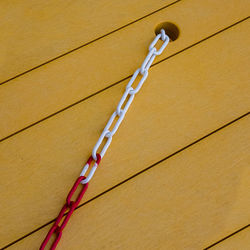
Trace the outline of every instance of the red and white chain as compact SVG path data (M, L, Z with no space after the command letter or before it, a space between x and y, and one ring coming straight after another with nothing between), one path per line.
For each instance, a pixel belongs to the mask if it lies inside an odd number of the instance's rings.
M161 54L169 42L169 38L165 32L163 28L159 34L158 34L150 45L148 54L142 64L141 67L136 70L133 75L126 87L125 91L114 112L111 116L97 142L93 149L92 154L92 158L97 161L97 152L104 139L107 140L99 154L102 159L111 143L113 135L115 134L124 118L126 113L132 102L136 94L141 88L148 75L148 71L156 56ZM96 162L90 171L88 176L80 183L84 184L88 183L93 176L97 168L98 163ZM140 73L141 78L136 88L133 88L132 85ZM158 51L155 46L160 38L164 42ZM89 166L88 162L84 167L80 175L80 176L84 176ZM111 126L116 118L118 118L112 130L109 130ZM126 100L128 101L124 104ZM125 106L122 108L123 104Z
M57 234L50 248L51 250L55 249L62 235L62 232L72 214L80 202L82 198L88 187L88 183L93 176L101 160L102 159L111 143L113 135L115 134L125 116L125 115L133 100L135 95L141 88L148 75L148 71L154 60L156 56L161 54L169 42L170 40L162 28L161 33L157 34L154 40L150 45L148 54L142 64L141 67L136 70L133 75L126 87L125 91L114 112L111 116L97 142L93 149L92 154L89 158L82 171L79 178L75 182L66 199L66 202L62 208L59 214L40 247L40 250L44 250L49 241L53 234ZM72 200L73 195L80 184L83 184L80 192L76 200ZM135 89L132 85L136 79L140 75L141 79ZM161 39L163 43L159 50L156 49L155 44ZM96 153L105 138L107 140L103 147L100 151L100 153ZM92 162L94 163L86 178L85 175L88 169ZM118 119L110 132L110 128L116 118ZM128 101L125 103L126 99Z

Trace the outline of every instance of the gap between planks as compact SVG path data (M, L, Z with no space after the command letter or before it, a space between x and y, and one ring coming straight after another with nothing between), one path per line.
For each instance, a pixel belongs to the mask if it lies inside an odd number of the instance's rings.
M250 227L250 224L247 225L232 233L223 238L209 246L204 249L205 250L206 250L210 249L226 240L239 233L245 230Z
M240 0L236 8L231 7L235 5L233 0L218 2L214 0L201 2L196 0L182 2L155 14L150 17L117 32L84 48L59 59L50 64L14 80L9 84L4 85L0 91L1 107L1 120L5 121L0 127L0 139L5 137L38 121L102 89L134 72L134 71L143 60L146 48L145 41L149 44L154 36L152 30L156 23L162 22L166 17L179 25L182 31L178 40L169 46L164 54L155 59L156 62L186 47L191 45L204 38L240 20L248 15L244 4L246 0ZM227 1L229 7L228 11L223 11L223 6ZM142 33L137 31L139 30L146 30ZM120 63L109 63L118 61ZM110 67L108 71L106 67Z
M1 139L0 138L0 142L4 141L28 129L52 117L78 104L83 102L88 99L101 93L108 89L109 89L130 78L133 75L130 75L126 77L92 94L58 111L48 116L41 119L36 122L29 125L5 137ZM235 26L249 19L249 17L245 17L239 21L235 23L234 23L227 27L203 39L169 56L163 59L158 62L154 63L151 67L153 67L158 64L171 58L201 43Z
M38 65L38 66L32 68L14 76L0 83L0 85L6 84L8 82L34 70L50 63L62 57L80 49L103 38L116 32L135 23L148 17L154 14L171 6L183 0L176 0L176 1L166 5L152 12L137 19L109 32L90 41L82 45L68 51L43 63Z
M250 112L248 112L217 129L204 136L193 142L182 148L171 154L151 165L133 175L119 183L115 185L101 193L92 198L78 206L76 210L91 202L104 195L110 191L118 187L139 175L147 171L161 163L165 161L183 151L197 144L203 140L229 126L246 117L250 114ZM2 249L6 249L11 246L20 241L24 239L45 227L51 223L55 221L56 218L39 227L27 234L10 243L2 248ZM250 225L248 225L227 236L215 243L204 249L208 249L218 244L228 238L248 227ZM66 212L65 215L67 214Z
M230 115L230 119L228 116L228 119L224 120L223 118L223 121L209 129L209 127L205 132L205 133L200 134L197 136L190 138L192 140L188 140L186 143L182 143L178 145L175 146L178 146L173 149L175 150L171 150L170 153L168 150L159 156L161 157L155 157L153 161L149 161L147 165L146 163L145 166L148 166L159 159L160 159L165 156L163 155L168 155L175 151L179 148L184 146L198 138L199 138L204 135L205 135L211 131L219 127L238 116L244 112L246 112L244 107L244 109L241 110L241 112L237 112L236 115ZM208 48L210 47L210 50L207 51L211 51L211 52L215 50L216 52L216 44L218 44L218 42L223 46L224 43L222 41L227 41L226 37L224 36L220 36L220 39L218 38L213 41L211 41L207 44L205 44L199 48L197 49L199 50L201 49L202 51L208 46ZM243 34L244 34L244 28L239 28L235 29L234 29L226 33L230 36L227 38L231 38L232 39L235 35L240 36ZM21 236L18 235L23 235L26 233L32 231L29 229L34 228L35 228L40 225L52 218L53 218L56 212L52 214L51 215L51 216L40 223L32 227L25 231L24 232L23 234L15 235L18 237L14 237L11 240L6 242L5 244L12 241L17 238ZM121 179L115 183L112 183L111 188L115 184L120 182L127 178L133 174L143 169L139 169L136 171L134 171L128 175L123 178L119 178ZM224 112L226 112L229 116L231 110L232 113L233 109L233 108L229 110L227 111L228 104L226 107L224 107ZM225 84L228 83L228 84L230 83L234 86L234 82L235 80L235 84L236 84L239 77L237 79L231 78L234 79L232 82L229 82L226 80ZM238 52L237 45L238 44L239 47L239 43L236 43L236 47L235 46L231 47L234 52ZM208 86L211 85L207 82L206 84L208 87L207 91L210 92L209 89L212 90L211 87ZM230 58L234 59L238 58L235 53L235 57L231 56L231 57L227 59L227 61L229 60L230 62ZM224 70L222 75L227 76L228 73L227 73L230 68L230 66L227 71L224 72ZM213 72L210 70L217 70L212 67L211 66L209 73L210 74ZM144 88L145 93L147 93L148 86L145 86L145 90ZM196 50L196 49L193 51L188 52L194 55ZM173 95L176 91L176 87L175 86L172 90L173 90ZM214 60L211 58L207 60L211 62L212 64ZM207 115L209 115L209 107L206 108L208 108L207 112L204 113ZM220 105L216 105L216 106L219 112L220 109ZM181 55L178 59L183 61L183 57ZM202 112L199 117L203 120L204 116L203 118ZM211 101L209 101L210 103L217 100L209 99ZM237 30L241 30L241 32L239 33L235 31ZM241 90L245 89L244 86L240 85L242 87ZM169 93L169 94L171 93L171 88L169 89L168 87ZM156 69L158 68L154 69L152 73L158 70ZM206 73L205 72L207 71L203 72L202 67L200 72ZM227 96L231 94L229 93L223 93L226 94ZM240 43L242 47L243 45L244 47L244 43ZM203 53L202 55L206 55L208 53ZM244 97L244 93L242 93L242 98ZM102 191L107 189L107 187L102 190L99 191ZM225 117L223 116L218 116L217 118L221 117ZM233 93L239 93L237 92L233 91ZM194 119L192 123L195 122L195 119ZM242 55L243 56L246 53L243 53ZM181 80L180 78L178 79L182 81L183 81L183 79ZM25 156L21 158L25 159ZM206 95L204 97L206 100ZM217 58L216 61L218 60L217 56L216 58ZM192 72L189 73L192 75ZM218 46L219 48L222 46ZM195 78L192 80L195 80L196 76ZM192 130L188 132L192 132ZM10 154L10 158L12 157ZM186 60L189 61L190 63L190 60ZM197 128L196 126L195 131ZM16 154L15 152L12 153ZM242 27L242 25L239 26ZM243 27L245 27L244 24ZM219 53L218 57L220 55ZM160 70L157 71L160 72ZM213 80L213 78L210 79ZM222 77L221 81L223 79ZM245 78L241 79L244 80L244 79ZM202 83L205 84L205 82ZM195 87L195 86L196 85L192 86ZM187 95L187 94L188 93L184 94ZM145 120L145 119L146 118L142 119ZM27 164L30 165L30 164L31 163ZM94 196L93 194L92 198ZM6 198L8 198L7 195ZM221 238L223 236L222 234ZM174 86L176 85L175 83ZM38 159L37 157L36 160ZM240 39L239 41L241 41ZM222 42L222 44L220 43ZM211 45L209 46L207 45ZM236 51L234 50L236 49ZM242 53L242 51L240 52ZM216 56L216 54L214 55ZM186 59L188 59L187 57ZM208 65L210 65L209 63ZM213 63L212 65L214 65ZM217 76L216 78L218 78ZM198 84L197 86L199 86ZM205 87L204 85L203 87ZM218 102L217 104L219 104ZM216 111L215 109L214 111ZM229 111L229 113L227 112ZM66 191L68 191L67 189ZM224 52L225 54L225 51ZM170 68L169 69L170 71ZM236 86L238 85L235 85ZM213 91L212 92L213 94ZM139 99L140 101L140 98ZM242 100L243 102L243 99ZM184 106L183 107L184 109ZM168 146L169 148L169 145ZM17 151L18 153L18 150ZM46 160L46 157L45 158ZM62 194L63 196L63 193Z

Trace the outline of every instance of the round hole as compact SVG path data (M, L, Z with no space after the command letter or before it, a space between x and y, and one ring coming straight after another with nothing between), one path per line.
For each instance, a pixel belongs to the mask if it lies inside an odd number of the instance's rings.
M167 34L170 39L170 41L174 41L179 37L180 31L179 33L179 29L175 24L168 22L163 22L159 24L158 24L155 29L155 33L156 35L159 34L161 29L164 29L166 34Z

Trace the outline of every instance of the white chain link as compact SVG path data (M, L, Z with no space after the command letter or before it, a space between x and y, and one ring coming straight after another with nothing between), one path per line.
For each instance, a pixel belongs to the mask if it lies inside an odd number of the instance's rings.
M126 113L134 98L135 94L139 91L142 86L148 75L148 71L154 60L156 56L161 54L169 42L169 38L165 32L163 28L159 34L158 34L150 45L148 54L142 64L141 67L136 70L133 75L126 87L126 89L115 111L111 116L109 120L92 151L92 156L95 161L97 161L97 151L105 138L106 142L103 147L100 153L102 159L111 143L113 135L115 134L121 123ZM95 163L86 179L82 181L83 184L87 183L92 177L96 169L98 164ZM132 85L138 76L140 72L141 77L142 76L136 88L133 88ZM158 51L155 46L160 38L164 42ZM85 174L89 166L88 162L84 167L81 175ZM118 118L112 130L109 130L111 126L116 118ZM123 104L128 97L128 99L125 105ZM124 105L124 108L121 107Z

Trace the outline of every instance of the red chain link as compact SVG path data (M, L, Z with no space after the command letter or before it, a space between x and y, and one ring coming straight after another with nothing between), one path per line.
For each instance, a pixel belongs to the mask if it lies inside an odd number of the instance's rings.
M78 177L75 183L69 192L69 193L66 199L66 202L62 208L53 225L46 236L40 247L40 250L44 250L44 249L48 243L51 237L55 232L56 236L56 237L50 248L50 250L54 250L62 236L62 232L65 227L67 224L72 214L80 202L88 187L88 183L84 184L81 183L82 179L83 180L87 178L85 176L82 176ZM80 184L82 185L82 189L75 201L70 200L74 194L76 190ZM101 160L101 156L97 153L97 159L96 164L97 162L98 166ZM91 155L86 163L90 165L93 160L92 155ZM68 212L63 220L64 213L68 210ZM61 225L59 225L61 221L62 221Z
M69 220L76 207L77 207L81 200L88 187L88 183L84 184L80 193L75 201L71 201L71 198L75 192L81 181L85 179L87 177L81 176L76 180L76 181L69 193L67 197L65 205L62 208L56 220L42 243L40 247L40 250L44 250L48 242L54 233L56 234L56 237L50 249L53 250L55 249L62 235L62 232ZM68 209L68 212L64 219L63 218L64 214ZM59 224L62 220L62 223L59 227Z
M86 191L88 187L88 183L84 184L81 184L82 179L83 180L87 178L84 176L80 176L76 181L70 191L66 199L66 203L65 204L62 208L56 220L49 231L45 238L40 247L40 250L44 250L50 239L55 232L56 236L56 237L50 249L53 250L55 249L62 235L62 232L69 220L76 207L77 207ZM82 188L78 196L75 201L70 200L78 187L80 183L82 186ZM88 162L86 162L90 164L92 160L92 155L88 160ZM97 161L98 165L101 159L99 154L98 157L98 163ZM63 220L64 215L67 210L68 210L68 212ZM59 225L61 221L62 221L61 225Z

